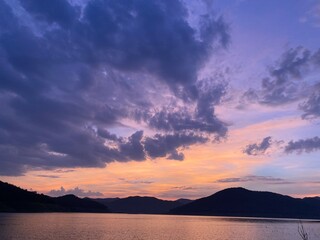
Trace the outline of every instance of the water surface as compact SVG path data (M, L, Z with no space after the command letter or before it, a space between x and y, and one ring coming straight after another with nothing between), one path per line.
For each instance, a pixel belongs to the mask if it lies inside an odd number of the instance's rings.
M297 231L299 222L298 220L287 220L247 218L208 217L202 216L178 216L156 215L102 214L74 213L40 213L34 214L20 213L6 214L2 213L0 216L0 239L5 240L9 239L16 240L82 240L86 239L101 240L207 240L297 240L301 239ZM320 240L320 222L314 221L303 221L303 225L309 234L311 240Z

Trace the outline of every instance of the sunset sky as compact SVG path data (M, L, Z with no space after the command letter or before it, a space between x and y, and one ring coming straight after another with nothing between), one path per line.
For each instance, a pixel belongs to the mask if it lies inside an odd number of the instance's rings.
M0 180L54 196L72 193L82 197L124 197L134 195L153 196L165 199L189 198L193 199L209 195L224 188L239 186L254 190L266 190L299 197L320 195L320 0L53 0L0 0Z

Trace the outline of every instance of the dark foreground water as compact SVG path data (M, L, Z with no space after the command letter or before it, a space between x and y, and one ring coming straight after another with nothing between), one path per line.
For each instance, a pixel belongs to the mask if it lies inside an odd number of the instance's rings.
M0 214L0 239L5 240L9 239L16 240L43 240L47 239L58 240L80 240L84 239L103 240L211 240L301 240L297 231L299 223L297 220L287 220L236 218L185 216L145 215L109 214L58 213L20 214ZM304 226L309 235L309 240L320 240L320 222L310 221L303 221Z

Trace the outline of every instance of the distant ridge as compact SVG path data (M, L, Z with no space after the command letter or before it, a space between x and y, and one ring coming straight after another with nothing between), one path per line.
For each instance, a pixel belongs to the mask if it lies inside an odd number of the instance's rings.
M0 181L0 212L104 212L102 213L109 212L108 208L102 204L96 202L89 199L82 199L77 197L73 195L68 195L60 197L55 198L22 189L11 184Z
M161 214L168 213L172 209L193 201L186 199L179 199L175 201L162 200L154 197L131 196L126 198L106 199L93 199L98 202L105 204L109 208L111 212L118 213L123 213L144 214Z
M79 198L73 195L67 195L59 197L51 197L22 189L11 184L0 181L0 212L86 212L109 213L107 212L122 213L165 214L190 215L225 216L250 217L286 218L307 219L320 219L320 197L310 197L301 199L270 192L251 191L243 188L231 188L220 191L210 196L198 199L193 201L186 199L179 199L175 201L171 201L163 200L152 197L144 197L136 196L124 198L111 198L99 199Z
M230 188L218 192L210 196L196 200L191 203L185 205L171 210L170 214L193 215L231 216L250 217L266 217L277 218L320 219L320 200L317 198L311 198L299 199L271 192L266 192L252 191L242 188Z

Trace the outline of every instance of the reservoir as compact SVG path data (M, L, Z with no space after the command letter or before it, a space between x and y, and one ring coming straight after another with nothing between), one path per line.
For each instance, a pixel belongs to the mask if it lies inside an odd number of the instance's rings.
M194 216L152 215L107 214L75 213L0 213L0 239L3 240L70 240L86 240L90 239L97 240L273 240L297 240L301 239L298 232L299 220L279 219L245 218ZM309 240L320 240L320 221L313 221L303 220L302 223L309 236Z

